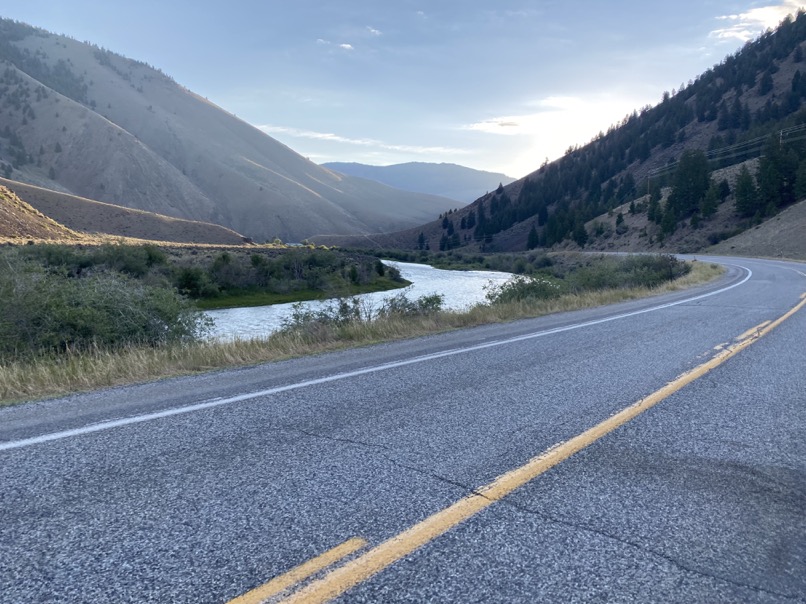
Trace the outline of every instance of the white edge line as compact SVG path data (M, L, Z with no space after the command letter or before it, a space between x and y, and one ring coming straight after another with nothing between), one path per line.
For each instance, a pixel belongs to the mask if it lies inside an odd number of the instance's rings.
M322 384L442 358L509 344L588 327L681 305L723 293L746 283L754 275L749 268L739 265L728 265L738 267L748 272L744 279L722 289L677 301L603 318L471 346L444 351L328 376L221 399L216 399L186 406L168 409L157 412L96 423L81 427L28 438L0 443L0 451L6 451L111 429L209 409L225 405Z

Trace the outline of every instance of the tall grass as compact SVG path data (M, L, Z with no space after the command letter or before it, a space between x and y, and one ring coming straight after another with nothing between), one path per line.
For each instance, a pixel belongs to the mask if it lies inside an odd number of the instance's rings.
M718 265L695 263L690 272L674 280L655 287L610 288L591 291L569 291L557 296L540 298L524 297L477 306L465 312L439 311L435 300L404 301L399 299L379 311L380 317L359 307L345 310L354 320L319 320L315 317L301 317L281 331L266 338L228 342L196 343L175 342L155 347L126 347L115 350L88 350L16 361L0 362L0 403L7 404L19 401L231 367L245 366L345 348L425 335L461 328L594 307L682 289L717 278L723 271Z

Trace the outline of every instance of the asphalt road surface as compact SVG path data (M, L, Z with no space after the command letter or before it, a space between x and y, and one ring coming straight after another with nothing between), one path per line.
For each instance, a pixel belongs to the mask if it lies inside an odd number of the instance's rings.
M806 308L806 264L722 258L729 271L719 283L659 298L243 369L98 392L0 410L0 602L145 602L208 603L275 601L290 596L305 601L380 602L806 602Z

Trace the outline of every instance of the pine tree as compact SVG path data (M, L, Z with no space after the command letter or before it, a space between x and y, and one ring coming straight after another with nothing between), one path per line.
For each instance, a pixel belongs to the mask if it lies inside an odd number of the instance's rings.
M533 224L528 234L527 241L527 249L531 250L537 247L539 243L539 239L537 231L534 224Z
M716 212L719 201L720 191L720 186L712 183L700 204L699 211L703 219L711 218ZM699 218L696 213L692 218L692 226L696 226L694 224L693 218L697 218L697 222L699 223Z
M580 247L584 247L588 240L588 235L583 223L579 222L574 228L572 236L574 240Z
M710 170L707 158L703 152L698 150L686 150L682 155L673 178L673 189L667 204L667 211L671 211L678 220L689 216L698 209L701 201L710 187Z
M735 190L735 200L737 213L741 216L748 217L754 216L760 208L758 192L753 178L745 164L741 169L736 181Z

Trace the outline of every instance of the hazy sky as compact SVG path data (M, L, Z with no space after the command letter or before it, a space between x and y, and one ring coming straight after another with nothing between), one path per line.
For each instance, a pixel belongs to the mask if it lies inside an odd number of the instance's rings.
M159 68L184 85L261 129L313 161L354 161L381 165L409 161L452 162L520 177L536 169L545 158L555 159L571 145L584 144L632 111L659 102L663 92L678 88L805 4L797 0L683 0L655 2L644 0L331 0L231 0L227 3L183 0L96 1L82 0L0 0L0 15L102 46Z

